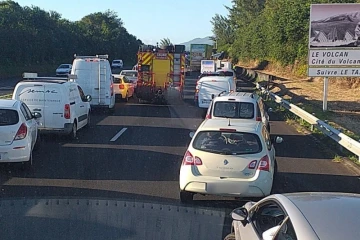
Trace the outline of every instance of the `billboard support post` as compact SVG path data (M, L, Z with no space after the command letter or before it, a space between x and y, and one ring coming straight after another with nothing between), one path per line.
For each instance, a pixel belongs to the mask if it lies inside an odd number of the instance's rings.
M323 98L323 110L324 112L328 110L327 102L328 90L328 77L324 77L324 83Z

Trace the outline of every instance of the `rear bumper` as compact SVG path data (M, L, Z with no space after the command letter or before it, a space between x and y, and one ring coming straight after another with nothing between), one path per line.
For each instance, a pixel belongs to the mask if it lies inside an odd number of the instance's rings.
M0 154L1 160L0 158L0 163L23 162L29 161L30 159L30 147L26 140L20 140L18 141L13 141L12 145L0 146ZM14 148L18 148L19 149L14 149Z
M64 126L65 127L60 129L54 128L39 128L39 132L42 134L52 134L67 135L71 133L72 132L73 124L74 123L65 123Z
M183 167L180 171L180 189L185 191L203 194L226 196L235 197L264 197L270 195L273 183L271 173L267 172L262 172L249 179L232 178L228 178L222 179L220 177L204 176L200 175L194 176L191 169L187 167Z

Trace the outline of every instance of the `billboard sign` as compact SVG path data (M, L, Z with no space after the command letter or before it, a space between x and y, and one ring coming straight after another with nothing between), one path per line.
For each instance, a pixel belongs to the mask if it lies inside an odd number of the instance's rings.
M312 4L310 12L309 46L308 65L309 65L308 74L311 77L341 77L360 76L360 4Z
M201 61L201 60L205 58L206 49L206 45L204 44L192 44L191 47L190 54L191 58L191 62L197 62L199 66Z

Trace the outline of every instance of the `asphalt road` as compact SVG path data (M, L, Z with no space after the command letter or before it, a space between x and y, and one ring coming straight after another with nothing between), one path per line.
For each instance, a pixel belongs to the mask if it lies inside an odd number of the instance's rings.
M178 181L180 165L187 146L190 141L189 132L196 129L201 122L201 111L191 104L191 100L184 102L177 99L170 101L171 105L161 106L145 104L139 104L133 99L128 103L121 102L116 104L116 110L113 116L101 111L93 112L91 128L80 130L78 134L78 139L72 141L64 137L59 137L52 135L42 136L40 149L34 152L34 167L27 171L19 169L17 165L0 164L0 198L17 197L57 197L61 196L72 197L88 197L112 199L132 200L180 206ZM309 136L300 135L297 131L276 116L271 116L273 120L271 124L272 134L284 137L284 142L276 147L279 172L275 183L274 192L279 193L301 191L328 191L360 193L359 170L347 164L333 162L327 151L323 149ZM220 197L196 195L194 204L190 207L216 209L227 214L234 208L242 205L243 201ZM220 227L226 236L230 228L230 221L226 220Z

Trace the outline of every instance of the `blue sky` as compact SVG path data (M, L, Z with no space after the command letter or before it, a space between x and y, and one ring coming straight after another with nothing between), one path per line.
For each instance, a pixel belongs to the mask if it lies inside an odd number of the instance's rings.
M208 36L212 35L212 27L210 20L216 13L224 15L229 14L224 5L231 6L231 0L179 0L175 1L171 0L74 0L64 0L60 1L48 0L14 0L22 6L37 6L45 10L53 10L61 14L63 18L73 21L79 20L84 16L96 12L102 12L108 9L117 12L118 16L122 19L127 30L147 44L154 44L162 38L167 37L175 44L191 40L198 37L202 38Z

